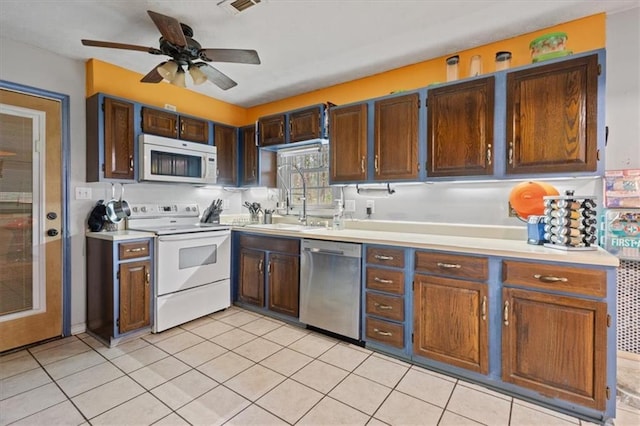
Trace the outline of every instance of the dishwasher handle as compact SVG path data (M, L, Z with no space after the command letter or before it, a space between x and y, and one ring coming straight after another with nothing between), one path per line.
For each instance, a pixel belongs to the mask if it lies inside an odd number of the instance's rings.
M304 250L312 253L316 253L334 255L344 256L344 251L338 250L331 250L327 249L313 248L305 247Z

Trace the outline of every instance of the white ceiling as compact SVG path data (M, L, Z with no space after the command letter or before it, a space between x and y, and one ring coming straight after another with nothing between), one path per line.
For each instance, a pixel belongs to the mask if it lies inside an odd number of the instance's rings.
M514 0L267 0L233 17L217 6L218 0L0 0L0 37L20 41L72 58L83 60L95 58L144 74L166 58L142 52L82 46L79 40L88 39L157 47L160 34L145 11L150 10L174 17L194 29L194 38L205 48L237 48L257 50L263 63L259 65L216 63L211 64L238 82L238 86L224 92L209 82L195 87L187 76L188 89L234 104L247 107L276 100L477 46L601 12L617 12L640 6L639 0L542 0L536 1ZM0 55L0 61L11 60Z

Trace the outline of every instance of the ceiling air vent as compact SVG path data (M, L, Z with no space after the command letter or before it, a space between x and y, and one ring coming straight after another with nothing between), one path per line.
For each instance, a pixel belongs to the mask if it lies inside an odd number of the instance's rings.
M267 0L224 0L216 4L227 12L233 15L235 15Z

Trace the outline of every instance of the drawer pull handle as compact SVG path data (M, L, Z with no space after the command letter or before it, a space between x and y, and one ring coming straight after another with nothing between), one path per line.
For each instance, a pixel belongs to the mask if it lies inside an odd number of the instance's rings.
M263 260L260 260L258 265L258 269L259 273L263 274L263 262L264 264Z
M146 248L142 247L139 248L127 249L126 252L132 252L130 253L137 252L141 252L146 250Z
M134 161L133 156L129 156L129 170L132 171L134 170Z
M374 302L374 306L379 309L382 310L393 310L393 307L389 305L384 305L377 302Z
M506 300L504 304L504 308L503 315L504 325L507 326L509 325L509 302L507 301Z
M441 268L448 269L460 269L462 265L458 264L453 264L447 263L437 262L437 266Z
M378 155L375 155L374 158L374 168L376 173L379 173L380 171L379 166Z
M566 282L568 282L568 279L564 277L560 277L550 276L538 274L534 274L533 277L538 280L545 283Z
M150 272L147 271L146 274L146 285L148 286L150 282Z
M382 336L392 336L393 334L392 332L384 331L380 330L376 328L374 328L373 331L378 334Z
M491 150L492 146L493 145L489 144L487 146L487 165L492 165L492 152Z
M376 254L375 256L374 254L374 258L378 260L394 260L394 258L393 256L381 255Z
M361 159L361 173L364 174L365 172L365 156L362 156Z
M376 277L373 278L374 281L379 283L388 284L392 284L393 282L393 280L383 279L376 276Z
M488 297L484 296L482 301L481 308L482 321L486 321L487 305L487 298Z

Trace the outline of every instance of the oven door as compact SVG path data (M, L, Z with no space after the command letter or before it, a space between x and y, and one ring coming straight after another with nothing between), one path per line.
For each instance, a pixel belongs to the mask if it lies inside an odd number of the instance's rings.
M230 238L231 232L227 230L183 234L177 234L157 237L156 266L156 295L160 296L212 283L230 278Z

